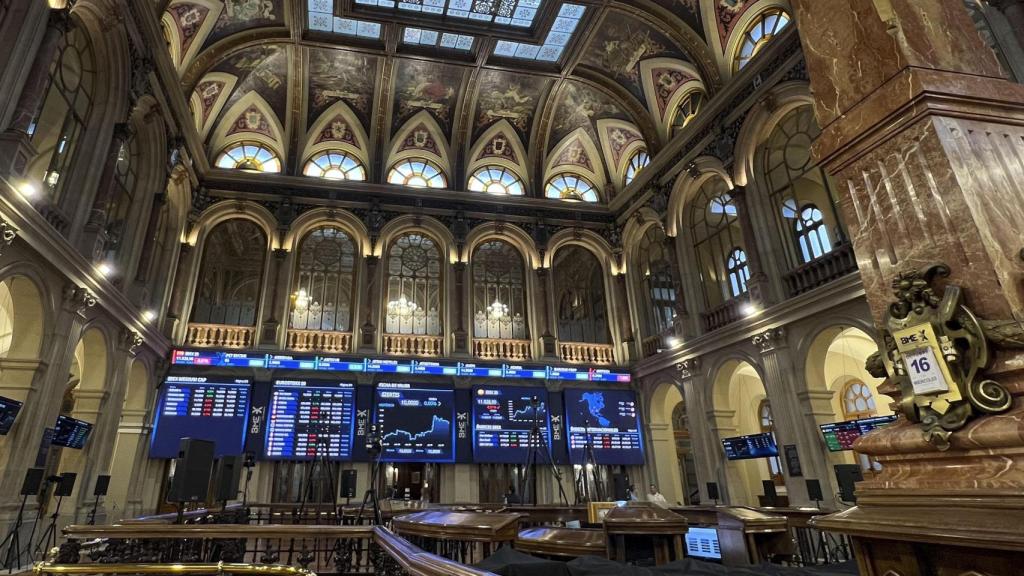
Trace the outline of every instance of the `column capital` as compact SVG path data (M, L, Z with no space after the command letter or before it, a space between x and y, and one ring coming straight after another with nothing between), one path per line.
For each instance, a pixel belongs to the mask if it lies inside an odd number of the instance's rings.
M273 255L275 259L279 261L283 261L289 254L289 250L282 248L274 248L273 251Z
M80 313L96 304L98 300L92 292L85 288L80 287L74 284L69 284L64 288L63 299L66 306L77 313Z
M691 358L685 359L679 362L675 365L680 377L684 379L690 379L696 376L701 366L701 361L699 357L693 357Z
M766 330L752 337L751 341L753 345L757 346L762 354L770 352L788 346L786 339L786 331L784 327L778 327Z
M2 255L5 248L10 246L17 236L17 231L12 224L2 217L0 217L0 255Z
M137 351L138 347L141 346L144 340L140 333L130 328L123 328L119 335L119 348L128 352L129 354L134 355Z

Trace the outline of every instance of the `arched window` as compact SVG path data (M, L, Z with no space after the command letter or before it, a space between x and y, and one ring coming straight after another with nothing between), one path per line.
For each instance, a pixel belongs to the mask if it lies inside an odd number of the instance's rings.
M790 17L784 10L777 8L771 8L764 11L753 20L744 33L734 60L734 70L738 71L742 68L767 45L767 43L789 23Z
M849 420L869 417L876 414L876 403L870 388L864 383L859 380L851 380L845 384L841 392L842 398L843 416L845 420Z
M217 168L236 169L256 172L277 173L281 172L281 162L277 154L258 143L248 142L231 145L219 155L215 163Z
M774 420L769 400L766 398L761 400L758 406L758 415L761 432L775 434L775 427ZM781 464L781 458L778 456L768 458L769 467L773 481L777 485L784 485L784 480Z
M114 178L111 184L113 188L110 198L110 203L107 209L107 258L115 259L125 239L126 224L130 215L130 211L135 200L138 177L137 172L138 159L137 140L133 135L122 143L116 160Z
M567 342L577 342L606 344L610 342L605 295L603 268L594 254L585 248L579 246L571 245L558 250L554 259L552 275L555 284L554 288L558 333L559 340Z
M494 195L511 195L520 196L524 194L524 187L522 181L517 175L505 168L498 166L487 166L478 170L470 177L468 187L470 191L483 192Z
M642 293L646 296L648 305L644 308L645 330L644 337L651 337L663 334L672 329L676 311L677 294L674 282L674 268L669 251L666 249L665 242L670 241L659 226L650 226L637 247L637 261L641 278Z
M726 264L726 268L729 279L729 284L732 297L738 297L747 291L747 282L749 279L749 271L747 265L747 258L745 252L739 248L734 248L730 253Z
M440 248L434 240L418 233L408 233L395 240L387 254L387 292L385 308L385 332L391 334L415 334L436 336L442 334L441 315L442 289L442 261Z
M693 90L686 95L676 108L672 123L672 135L676 134L693 120L699 111L704 99L704 93L699 90Z
M308 160L302 173L307 176L336 180L366 181L366 172L364 166L354 157L340 150L330 150L321 153Z
M514 339L523 340L528 338L526 313L525 270L523 259L519 251L509 243L498 240L494 240L482 244L475 250L472 259L474 337L490 339Z
M831 251L837 238L842 238L842 230L830 182L822 169L813 163L810 147L819 132L810 106L802 106L786 114L773 129L766 142L763 154L763 171L771 204L776 207L774 218L785 247L790 268L795 268Z
M736 288L740 286L738 276L732 277L730 265L735 249L744 254L744 242L736 206L725 181L719 178L712 178L702 185L689 208L689 220L706 309L712 309L737 296ZM742 285L744 290L748 276L744 275ZM746 275L745 264L742 269ZM736 271L742 270L737 266Z
M431 188L442 189L447 187L447 180L441 169L435 164L427 160L419 159L408 159L399 162L390 169L388 176L388 183L416 188Z
M14 322L15 314L13 296L8 284L10 280L6 280L0 283L0 358L6 358L13 344L14 326Z
M86 126L93 108L96 70L93 48L83 26L76 26L61 39L55 60L50 69L49 86L38 114L33 120L28 129L32 144L38 155L27 171L30 177L43 183L50 191L52 200L57 203L61 198L66 174L80 143L79 139Z
M627 186L632 182L639 171L650 163L650 158L645 148L636 152L631 158L628 165L625 177L625 183Z
M351 332L351 328L356 260L356 247L351 237L340 229L328 226L314 230L303 239L298 250L296 276L292 294L292 304L289 328L297 330Z
M257 317L267 248L267 239L261 227L249 220L233 219L219 224L209 232L204 243L204 252L196 289L196 294L191 319L192 323L248 326L255 326Z
M590 202L599 202L598 192L592 183L581 177L571 174L562 174L551 178L545 187L545 194L547 198L558 199L575 202L579 201Z

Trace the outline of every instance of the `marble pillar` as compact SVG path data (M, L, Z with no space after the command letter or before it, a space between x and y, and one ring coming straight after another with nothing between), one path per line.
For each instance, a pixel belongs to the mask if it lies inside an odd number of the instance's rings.
M1024 321L1024 160L1024 86L1006 81L995 54L983 43L963 3L946 0L848 0L840 11L832 1L792 0L822 133L814 145L814 154L835 181L870 307L880 325L893 298L890 282L899 273L943 261L952 272L946 283L963 287L966 305L982 318ZM1018 497L1024 489L1024 407L1019 396L1024 392L1024 353L1000 349L986 373L1017 397L1009 414L979 417L951 436L951 448L943 453L925 441L919 425L900 423L865 438L857 449L881 460L882 473L858 485L858 506L821 525L857 534L862 573L917 573L903 564L881 564L871 534L885 537L888 558L912 563L915 557L942 553L938 548L903 554L898 546L945 541L962 546L956 556L995 573L1013 573L1013 563L989 564L986 555L970 548L993 548L1024 525L1024 505Z
M721 497L726 495L724 462L720 440L713 427L714 423L712 412L711 381L701 363L700 358L691 358L682 361L676 366L679 380L681 384L695 464L701 503L712 503L706 487L709 482L718 482Z

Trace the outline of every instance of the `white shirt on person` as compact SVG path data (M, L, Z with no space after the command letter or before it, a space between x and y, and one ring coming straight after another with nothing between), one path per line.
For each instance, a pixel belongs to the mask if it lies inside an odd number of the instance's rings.
M660 492L657 492L653 494L647 493L647 501L656 505L667 508L668 507L668 503L666 499Z

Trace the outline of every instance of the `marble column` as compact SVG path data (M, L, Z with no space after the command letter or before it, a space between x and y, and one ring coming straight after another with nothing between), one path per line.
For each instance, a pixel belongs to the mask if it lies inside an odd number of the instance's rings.
M684 360L676 365L679 381L682 387L685 408L692 445L701 503L711 503L707 490L707 483L714 482L718 483L722 502L727 492L723 454L719 438L713 426L711 388L712 384L705 369L702 368L700 359L695 357Z
M990 5L1003 13L1021 46L1024 47L1024 0L989 0Z
M1024 86L1005 80L995 54L984 44L962 2L945 0L847 0L839 11L831 1L792 0L822 133L812 147L814 155L834 178L871 311L880 326L894 297L891 284L896 274L944 261L952 273L941 283L961 286L967 307L983 319L1024 321L1024 162ZM1016 397L1010 413L978 417L950 436L951 449L942 451L926 442L918 424L900 423L863 438L857 450L879 458L884 468L878 475L858 484L858 508L838 516L829 529L896 525L888 539L919 540L926 534L985 534L980 548L1015 539L1024 520L1024 508L1013 498L1024 491L1024 444L1018 423L1024 418L1021 396L1024 392L1024 353L1006 348L999 350L984 376L1003 385ZM950 521L921 523L913 519L929 513ZM915 549L911 555L937 557L929 550ZM915 572L891 564L886 566L903 574ZM956 554L966 559L967 547ZM893 546L890 558L900 556Z
M260 339L261 346L273 348L280 348L284 339L284 334L281 329L282 325L287 328L288 324L286 320L289 312L290 294L287 287L290 250L282 248L273 249L265 290L264 315Z
M751 302L761 307L765 307L773 302L769 280L763 269L758 239L753 223L745 187L737 186L730 193L737 211L744 242L747 260L747 265L750 277L747 283L747 287Z
M382 293L381 283L378 272L379 257L371 255L365 258L366 274L361 284L362 292L360 300L365 303L363 316L364 320L360 328L358 347L358 352L376 353L376 337L377 329L374 322L379 316L378 312L380 307Z
M453 346L452 355L459 356L467 356L471 354L468 334L466 327L466 315L465 311L466 303L465 291L466 287L466 276L467 264L463 262L457 262L453 264L454 282L454 316L455 328L453 332Z

